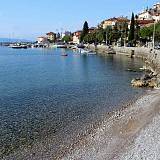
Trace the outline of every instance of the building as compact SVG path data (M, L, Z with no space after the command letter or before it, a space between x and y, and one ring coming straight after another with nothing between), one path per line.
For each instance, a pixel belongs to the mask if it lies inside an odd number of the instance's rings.
M109 26L114 26L116 22L116 18L115 17L105 20L101 23L101 27L104 29L105 29Z
M156 22L160 22L160 13L152 16L155 21Z
M95 27L90 27L89 29L89 33L91 33L95 32L97 28Z
M42 37L38 37L37 40L37 41L40 45L40 43L48 43L48 41L46 37L40 36Z
M140 12L142 13L138 14L138 20L153 20L153 19L152 15L150 11L143 11L145 12Z
M114 24L121 25L124 23L125 23L129 24L130 20L126 17L120 16L122 17L116 17L118 18L115 17L108 19L102 22L100 26L104 29L105 29L109 26L113 27L114 26L116 25Z
M63 33L62 34L61 38L63 38L65 36L71 36L73 34L71 32L67 31L66 31Z
M142 12L138 14L138 20L154 20L156 22L160 22L160 3L155 4L152 8L147 9L149 8L147 8L144 12L143 10Z
M56 33L52 32L48 32L50 33L46 33L47 37L47 39L51 42L55 42L56 40Z
M78 44L80 43L80 38L82 31L80 30L73 33L73 43Z

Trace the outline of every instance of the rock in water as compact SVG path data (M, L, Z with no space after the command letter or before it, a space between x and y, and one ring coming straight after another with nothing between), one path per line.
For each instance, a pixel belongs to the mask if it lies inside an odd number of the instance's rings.
M145 81L141 80L139 80L135 79L131 81L132 86L137 87L146 87L146 85Z

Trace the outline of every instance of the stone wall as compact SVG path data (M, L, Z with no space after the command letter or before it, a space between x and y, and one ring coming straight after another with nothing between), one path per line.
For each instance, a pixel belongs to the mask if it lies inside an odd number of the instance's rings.
M160 73L160 50L154 50L150 48L138 47L114 47L114 49L116 52L118 54L129 55L130 57L133 52L135 57L140 57L146 59L146 66L152 68L150 69L158 73L159 75Z
M153 66L153 69L160 73L160 50L154 50L150 48L140 47L113 47L113 50L117 53L115 54L120 54L124 55L131 56L131 54L134 54L135 57L139 57L147 60L147 63L151 65L152 68ZM86 47L94 51L96 50L99 53L106 55L108 50L108 46L102 45L97 45L97 47L96 47L93 45L89 45Z
M159 80L159 86L160 84L160 50L154 50L150 48L140 47L113 47L113 49L116 53L117 54L126 55L132 57L137 57L145 59L146 68L152 71L156 74L157 74L158 82ZM88 45L90 46L86 46L90 49L94 51L96 50L99 53L105 55L107 55L108 49L108 47L104 45L97 45L96 49L94 45Z

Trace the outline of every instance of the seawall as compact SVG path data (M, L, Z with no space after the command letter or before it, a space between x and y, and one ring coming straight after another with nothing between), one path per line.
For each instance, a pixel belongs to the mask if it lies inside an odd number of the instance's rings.
M143 58L145 61L145 67L153 72L157 75L157 83L159 84L158 87L160 84L160 50L154 50L150 48L138 47L114 47L114 52L115 50L116 54L121 54L125 55L132 56L133 53L133 57Z
M157 75L157 82L159 87L160 85L160 50L153 50L152 48L140 47L112 47L114 53L124 55L131 57L135 57L142 58L145 60L145 67L153 72ZM107 55L109 50L109 47L104 45L97 45L96 47L93 45L88 45L90 46L86 46L90 49L97 52L99 54Z

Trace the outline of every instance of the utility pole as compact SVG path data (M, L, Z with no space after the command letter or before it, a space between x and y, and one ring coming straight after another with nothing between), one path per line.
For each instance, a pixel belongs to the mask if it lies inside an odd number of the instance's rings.
M108 45L108 35L106 30L106 45Z
M156 24L154 20L154 24L153 37L153 50L155 47L155 28Z

